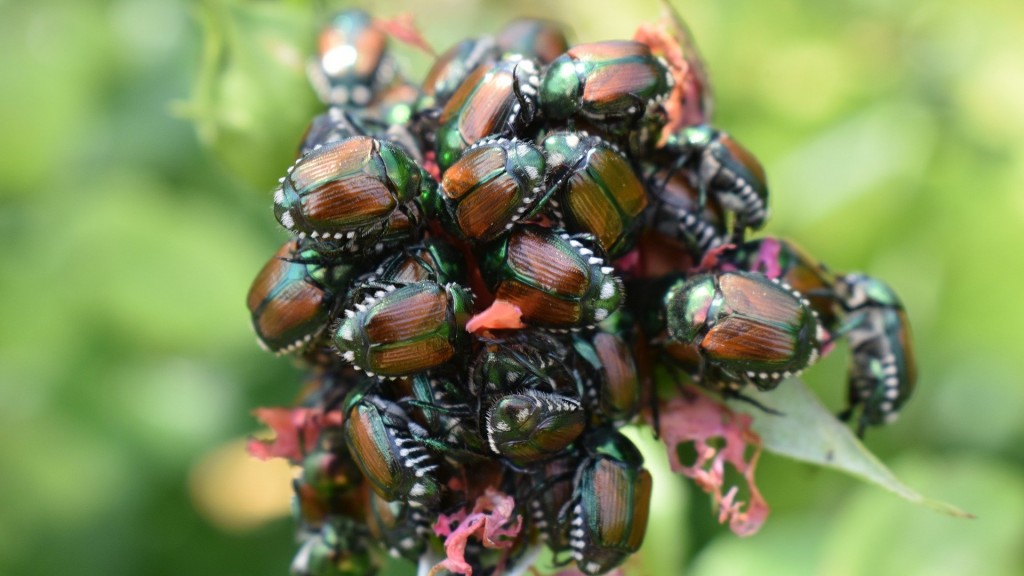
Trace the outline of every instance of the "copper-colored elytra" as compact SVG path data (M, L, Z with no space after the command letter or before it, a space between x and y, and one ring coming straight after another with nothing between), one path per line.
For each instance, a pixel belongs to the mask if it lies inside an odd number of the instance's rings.
M766 182L766 175L763 167L756 157L744 147L734 140L727 133L719 133L719 140L724 147L742 164L753 173L758 180L762 184Z
M630 524L631 530L625 545L631 550L638 550L643 542L648 524L648 520L650 509L650 502L652 491L652 477L648 470L642 468L636 475L633 484L633 512Z
M503 132L502 124L506 122L512 113L512 109L516 101L516 96L512 87L514 81L511 71L496 71L492 78L480 86L468 101L459 118L459 131L466 143L473 143L487 136Z
M802 308L800 301L791 293L779 286L766 280L758 281L756 276L749 277L741 274L725 274L719 277L719 287L723 296L725 308L737 314L755 319L760 322L776 324L780 326L793 326L794 319L802 321L806 312Z
M518 184L508 175L505 175L482 184L476 193L464 199L457 208L455 217L463 233L469 238L482 239L490 237L505 228L520 205Z
M449 198L456 200L504 171L506 166L507 155L502 148L492 145L485 145L467 151L460 157L458 161L445 171L441 185L442 192Z
M325 145L309 153L298 162L289 176L290 182L296 191L303 194L320 184L362 171L363 167L377 150L377 144L372 138L364 136L356 136L338 142Z
M647 197L646 190L625 158L611 150L606 149L602 152L591 155L588 172L598 175L604 188L622 213L631 218L635 218L643 211L647 204Z
M701 346L715 360L730 360L748 364L764 364L785 369L796 353L798 344L797 335L778 327L764 324L741 317L730 317L716 324L706 335L702 341Z
M546 418L544 422L544 428L534 435L534 442L542 448L548 454L556 453L565 448L579 437L583 430L585 423L585 413L580 410L572 413L562 413ZM550 422L556 418L562 422L557 426L551 426Z
M440 286L432 285L421 290L397 292L391 294L406 294L402 299L390 297L386 300L377 303L367 318L364 330L370 341L375 344L384 344L404 341L417 338L435 331L446 319L448 301L446 293Z
M567 188L567 194L566 203L573 218L588 232L594 234L600 244L605 250L609 250L618 243L624 232L622 225L622 219L619 215L617 208L601 186L589 175L577 174L570 178Z
M361 32L354 40L357 57L355 63L355 70L358 75L362 77L368 77L375 71L386 49L387 41L387 37L385 33L375 28L371 28Z
M594 471L593 484L598 500L598 504L595 511L599 514L596 524L600 528L598 538L608 547L621 547L625 542L631 528L631 491L622 489L630 484L627 472L621 465L606 459L597 461Z
M375 490L382 498L389 499L391 486L386 485L388 481L393 479L399 468L399 464L388 450L380 450L377 446L387 444L387 437L374 427L371 416L376 413L375 409L363 406L356 406L350 412L345 424L345 430L346 442L350 451L357 459L366 473L367 478L372 482ZM383 486L378 484L378 480L385 482Z
M612 393L612 397L607 399L609 404L618 409L631 410L637 401L638 385L638 376L631 351L623 340L611 334L602 332L595 335L593 342L594 346L605 372L605 376L609 384L606 388Z
M900 324L900 328L898 332L898 339L903 353L906 372L906 382L904 383L908 388L908 392L912 390L917 378L917 368L912 341L909 320L904 310L900 310L896 312Z
M348 177L342 181L335 181L324 184L305 197L303 201L304 213L310 221L331 226L351 227L375 223L382 217L386 216L394 210L397 204L393 193L383 182L369 175L359 174Z
M293 240L289 240L282 245L268 262L262 268L251 285L247 298L247 305L250 312L255 312L275 287L279 285L285 276L287 270L291 264L281 260L290 257L298 244Z
M543 289L557 293L580 297L584 295L589 287L589 270L583 263L581 257L572 250L564 240L541 235L531 230L526 230L513 235L508 244L508 263L518 273L534 282Z
M454 355L454 350L448 340L442 336L434 336L427 338L385 346L377 346L372 348L369 353L368 369L387 375L412 374L436 367L450 360Z
M505 300L514 304L521 309L523 321L528 324L533 323L538 323L546 325L569 326L578 324L582 316L581 308L578 302L571 300L565 300L551 295L544 291L521 283L515 280L507 279L501 283L495 295L497 299Z
M595 114L622 114L631 106L637 106L640 113L646 105L646 100L655 94L642 94L640 90L657 84L657 75L661 72L650 62L626 62L619 63L612 67L595 70L587 77L583 92L583 101L588 103L588 111Z
M493 63L488 62L480 65L475 69L465 78L451 97L443 109L439 119L440 123L444 124L459 113L465 103L476 90L483 78L493 66Z
M324 292L318 288L306 282L293 282L275 296L264 308L259 315L258 322L261 335L276 335L283 334L323 314L325 324L327 313L323 308Z
M607 61L633 57L650 57L651 53L648 46L640 42L624 40L613 40L576 45L567 52L573 59L584 61Z

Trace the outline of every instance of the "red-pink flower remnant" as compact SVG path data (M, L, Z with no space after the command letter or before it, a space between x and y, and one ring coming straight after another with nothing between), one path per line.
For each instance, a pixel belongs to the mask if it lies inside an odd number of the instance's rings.
M295 464L301 462L305 454L314 449L322 427L339 427L342 422L342 415L339 411L330 412L325 415L320 409L302 408L259 408L253 411L254 416L272 429L275 435L274 440L251 439L246 447L250 455L262 460L278 457L286 458Z
M497 329L521 329L525 327L521 320L522 312L519 307L505 300L496 299L487 309L473 316L466 324L466 330L471 333L475 333Z
M711 494L719 511L719 523L729 522L730 529L739 536L750 536L757 532L767 517L769 508L755 484L755 469L762 449L759 436L750 429L752 418L748 415L734 412L692 387L688 387L684 397L675 397L661 405L661 438L667 446L671 467L675 471L691 478L706 492ZM730 486L723 492L725 464L730 464L745 478L749 495L749 503L737 499L739 486ZM696 462L688 466L679 461L678 446L685 443L693 443L697 455ZM747 459L748 446L754 449ZM720 438L722 442L711 442L713 438Z
M411 13L401 13L389 19L376 18L374 22L376 27L402 43L417 48L427 54L436 58L437 55L435 51L419 30Z
M446 559L434 566L429 574L433 576L443 570L468 576L472 576L472 567L465 561L465 549L469 539L474 537L480 541L486 549L506 549L512 546L522 527L522 517L516 514L514 524L511 521L515 506L514 498L488 487L484 495L480 496L469 513L463 509L451 515L440 514L433 527L435 534L445 538Z

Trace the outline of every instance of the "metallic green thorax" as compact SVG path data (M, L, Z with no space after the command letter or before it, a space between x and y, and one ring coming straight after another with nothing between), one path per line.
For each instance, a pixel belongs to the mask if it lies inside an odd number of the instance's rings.
M652 479L650 474L643 466L642 456L627 438L611 429L597 429L586 439L587 448L591 455L581 466L577 475L571 512L570 547L578 568L588 575L602 574L618 566L631 554L638 550L644 539L649 514Z
M690 343L696 342L707 324L709 317L714 318L721 303L713 277L707 275L688 281L680 281L671 287L665 297L668 335L675 340Z

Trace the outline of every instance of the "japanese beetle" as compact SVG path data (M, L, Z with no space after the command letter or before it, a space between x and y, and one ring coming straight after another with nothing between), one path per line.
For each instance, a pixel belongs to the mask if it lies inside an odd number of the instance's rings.
M291 167L274 196L274 213L279 223L291 232L309 236L330 250L346 250L353 253L370 248L380 251L386 246L403 242L418 234L421 224L420 203L429 200L436 187L435 181L399 147L392 143L365 136L356 136L346 140L321 146L300 159Z
M599 331L589 337L580 336L574 339L574 348L577 357L583 361L581 370L588 376L581 380L585 388L580 394L588 403L592 411L597 414L601 422L625 422L633 418L639 410L640 396L640 381L632 349L626 341L615 334Z
M377 568L372 561L368 548L368 539L365 527L348 517L332 517L317 533L306 535L303 543L293 560L290 569L291 576L371 576L377 572Z
M647 204L647 193L626 157L614 146L595 136L590 136L585 133L558 132L545 137L542 146L549 160L547 177L553 197L549 202L560 219L564 216L567 230L592 234L607 254L614 258L631 249L634 228Z
M285 242L260 271L249 290L247 302L258 343L266 350L276 353L288 353L306 346L326 327L338 293L344 295L355 270L353 266L328 259L302 241L293 239Z
M575 393L577 387L575 378L567 362L569 348L554 336L539 330L527 328L500 335L495 339L483 339L483 346L470 366L468 380L471 393L481 395L488 391L505 392L523 390L542 389L563 394Z
M410 379L411 395L399 402L408 407L409 414L420 418L433 438L437 439L445 445L447 458L477 460L486 450L485 443L479 432L477 411L467 405L463 386L454 380L444 376L420 374Z
M466 78L444 107L440 115L436 139L437 162L442 171L451 166L468 147L488 136L512 136L520 134L533 122L536 114L536 94L539 81L537 67L533 61L512 55L493 64L481 64Z
M504 457L514 466L525 467L539 460L553 456L566 449L582 433L586 423L585 414L579 402L569 397L530 390L517 394L508 394L496 400L487 413L485 422L488 444L493 452Z
M482 258L481 268L484 278L493 290L495 297L518 306L522 312L522 321L528 325L556 329L566 329L588 327L605 319L620 306L623 296L623 288L619 279L611 275L615 268L604 265L604 260L585 244L586 238L578 240L565 233L536 226L523 226L513 230L511 234L488 246Z
M408 376L443 365L455 359L466 344L467 338L464 326L468 319L472 304L472 294L456 284L441 285L430 281L424 281L397 288L393 285L367 286L360 288L351 308L344 311L344 317L334 329L334 344L345 360L370 376L391 377Z
M294 512L300 525L304 528L319 528L327 517L335 510L343 505L341 501L351 493L362 481L362 476L344 443L342 427L324 428L321 433L317 449L306 455L301 464L301 474L292 481L295 494L294 505Z
M826 330L834 330L838 319L836 307L835 286L836 280L835 275L801 248L789 240L775 237L766 237L747 242L723 254L723 260L742 270L761 273L770 279L778 280L804 296L808 301Z
M671 341L698 347L702 374L711 369L715 374L736 382L750 381L760 389L774 389L783 378L799 373L817 360L821 348L824 331L808 301L802 296L760 274L747 272L727 272L719 274L702 274L673 284L664 299L668 336Z
M449 229L461 237L476 241L490 241L509 231L515 222L528 215L534 204L543 191L545 167L544 157L532 142L515 139L496 138L478 142L465 151L457 161L445 171L435 197L440 205L434 209Z
M702 201L698 190L692 181L690 171L677 168L660 169L650 174L646 179L646 184L651 200L651 210L649 210L647 224L656 231L680 242L698 259L709 251L725 244L728 238L725 217L716 197L709 197Z
M373 284L391 284L400 285L428 281L444 285L454 282L464 282L466 275L465 265L462 255L448 243L439 238L429 238L417 244L406 248L383 261L370 277Z
M888 424L896 420L902 407L912 394L916 383L917 372L908 319L902 304L894 291L882 281L863 274L849 274L838 278L835 291L848 315L835 336L845 336L848 340L852 355L848 381L848 408L840 415L844 420L851 418L856 410L860 411L857 428L858 435L862 436L867 427Z
M639 140L651 145L668 119L662 105L672 89L673 80L665 63L653 55L647 45L633 41L605 41L574 46L551 63L546 72L540 87L540 105L545 117L556 120L566 120L579 117L598 122L612 133L621 135L628 131L640 132Z
M344 140L355 136L366 135L370 134L360 119L351 110L338 106L331 106L324 112L314 117L307 129L298 148L298 159L304 156L316 148L323 145Z
M372 18L364 10L350 9L337 13L319 34L316 57L311 61L307 69L308 77L322 102L333 105L350 105L363 107L369 105L377 92L392 81L395 75L395 66L387 52L387 34L374 25Z
M460 41L438 57L428 72L423 83L424 98L419 105L419 109L443 108L470 73L483 65L491 65L499 59L500 53L493 37L486 36L478 38L471 38Z
M586 459L579 468L574 484L574 496L569 515L570 528L569 541L572 556L581 571L589 575L603 574L618 566L640 548L646 532L653 478L643 466L643 459L638 449L624 436L610 428L602 428L588 434L585 440Z
M717 199L723 207L736 215L735 229L740 235L744 229L761 229L768 217L768 188L764 169L755 156L726 133L712 128L708 124L685 128L668 139L666 148L679 154L678 165L689 164L695 171L702 202L709 195Z
M355 394L350 400L344 427L345 440L353 458L377 495L387 501L401 500L414 506L432 509L440 500L441 486L433 474L438 466L434 456L425 447L421 439L427 436L427 432L409 419L408 415L399 405L373 394Z
M497 35L497 45L503 55L518 54L526 58L534 59L541 65L547 65L563 53L569 50L569 43L562 26L556 22L548 20L531 18L521 18L512 21L505 25Z
M569 549L569 524L562 514L573 497L574 479L582 459L580 450L570 450L562 456L539 463L521 476L520 497L516 501L527 502L530 510L528 527L532 538L544 541L555 554Z

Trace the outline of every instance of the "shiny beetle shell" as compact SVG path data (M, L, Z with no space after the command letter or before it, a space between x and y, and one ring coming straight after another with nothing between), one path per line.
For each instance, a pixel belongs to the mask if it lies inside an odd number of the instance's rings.
M358 136L322 146L298 160L283 180L274 197L274 211L278 222L289 231L354 252L361 249L373 248L379 250L418 234L421 223L419 202L430 197L435 191L436 183L400 148L392 143L365 136Z
M653 56L647 45L633 41L605 41L576 45L552 62L545 74L540 89L540 102L543 113L550 119L567 119L578 116L607 123L625 120L624 128L635 128L647 119L655 119L649 127L653 135L667 120L662 106L674 83L665 62Z
M528 325L558 329L566 329L590 326L605 319L620 306L623 296L622 283L611 274L614 270L588 246L564 233L535 226L524 226L514 230L511 234L488 247L482 263L483 278L492 286L495 297L518 306L522 312L522 321Z
M587 440L588 448L593 453L580 467L575 481L574 498L570 514L570 545L572 557L581 571L589 575L603 574L618 566L639 549L645 536L649 514L652 485L652 476L643 466L643 459L636 447L625 437L611 429L598 429Z
M377 289L371 288L346 311L343 318L334 331L334 344L345 360L371 376L392 377L406 376L443 365L455 359L466 343L467 336L464 329L471 307L471 296L466 290L454 284L443 286L434 282L426 281L395 288L391 285Z
M784 378L798 373L817 360L825 333L808 302L800 295L760 274L744 272L727 272L719 274L703 274L674 284L665 296L667 327L670 340L698 346L702 360L724 375L739 381L748 380L763 389L774 388Z
M441 214L449 229L463 237L475 241L490 241L509 231L515 222L527 215L543 191L545 167L544 157L536 146L528 141L500 138L477 143L462 154L458 161L445 171L436 197L441 204L434 212Z
M387 549L391 556L404 558L416 562L425 550L427 540L433 533L430 529L430 520L422 510L399 500L389 502L379 496L376 492L369 490L366 522L370 535Z
M247 302L258 341L263 348L275 353L292 352L311 342L326 326L337 294L345 291L354 271L353 266L329 261L321 257L316 251L303 247L303 243L297 240L286 241L260 271L249 290Z
M564 218L568 231L592 234L606 253L615 258L631 248L635 226L647 205L647 192L626 157L614 146L597 137L569 132L559 132L547 136L542 144L549 161L548 181L554 194L549 202L559 218Z
M507 392L538 389L565 394L576 393L577 382L567 362L569 350L560 340L553 335L541 330L526 328L486 340L471 364L468 378L471 394L481 394L487 391Z
M400 252L384 260L370 277L374 283L399 285L430 281L445 285L453 282L462 283L466 277L466 266L462 255L447 242L439 238L429 238L415 245L407 247Z
M415 428L404 411L396 404L373 395L361 396L349 407L344 426L346 444L355 461L377 495L388 502L398 500L429 509L433 508L440 496L441 487L434 475L437 465L435 458L423 445L414 434Z
M837 304L834 295L836 288L836 278L828 269L791 241L775 237L766 237L747 242L723 256L725 260L742 270L761 273L770 279L779 280L806 297L825 329L830 331L835 329L838 318Z
M387 53L388 34L373 24L372 18L363 10L351 9L337 13L322 30L318 38L316 58L309 64L308 73L311 83L324 104L368 106L378 91L395 77L394 65Z
M438 57L428 72L423 83L423 92L428 101L422 104L423 107L437 106L442 108L470 74L481 65L491 65L499 59L500 52L493 38L485 36L478 38L471 38L463 40L450 48Z
M564 450L580 436L586 423L585 414L578 400L555 394L528 390L523 393L506 395L495 401L486 414L486 429L488 444L493 452L504 457L515 466L524 467L544 458L549 458Z
M468 147L486 137L494 135L509 136L517 135L533 122L536 112L536 93L539 82L537 66L530 60L515 56L503 59L494 64L483 64L477 67L462 83L441 112L436 140L437 163L443 171L451 166Z
M917 378L917 370L908 318L902 304L894 291L880 280L861 274L849 274L840 278L836 290L849 314L837 335L846 335L852 355L848 381L848 410L842 415L847 419L859 409L858 434L862 436L867 427L888 424L896 420L902 407L913 393Z
M503 55L518 54L526 58L534 59L542 66L548 64L569 49L569 43L562 26L556 22L548 20L531 18L520 18L512 21L505 25L497 35L497 44Z

